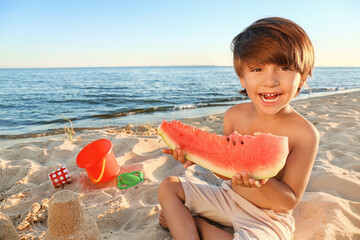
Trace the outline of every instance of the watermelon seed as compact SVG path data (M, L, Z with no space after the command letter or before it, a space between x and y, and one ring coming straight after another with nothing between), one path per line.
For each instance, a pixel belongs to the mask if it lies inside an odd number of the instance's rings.
M230 139L228 136L226 139L229 143Z
M236 146L236 141L233 141L233 145Z
M245 143L241 140L240 143L243 144Z

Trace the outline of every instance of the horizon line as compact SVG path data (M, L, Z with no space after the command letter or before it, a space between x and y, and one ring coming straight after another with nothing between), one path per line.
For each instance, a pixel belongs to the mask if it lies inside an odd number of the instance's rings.
M58 67L0 67L1 70L20 69L67 69L86 68L143 68L164 67L233 67L233 65L164 65L140 66L142 65L136 66L131 65L129 66L82 66ZM355 68L360 67L360 66L328 66L325 65L321 66L314 66L314 68L318 67L322 67L347 68Z

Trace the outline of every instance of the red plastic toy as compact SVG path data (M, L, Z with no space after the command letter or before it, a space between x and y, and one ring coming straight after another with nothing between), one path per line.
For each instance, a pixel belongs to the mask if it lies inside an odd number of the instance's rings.
M67 168L64 166L54 171L48 175L50 180L55 188L66 184L71 182L72 181L69 173L68 172Z

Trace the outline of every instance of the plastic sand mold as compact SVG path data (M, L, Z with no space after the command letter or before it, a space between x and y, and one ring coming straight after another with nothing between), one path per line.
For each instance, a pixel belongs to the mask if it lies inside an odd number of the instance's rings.
M144 181L143 177L143 173L138 171L134 171L134 172L120 174L117 179L118 179L118 187L121 189L126 189L134 186L143 181Z

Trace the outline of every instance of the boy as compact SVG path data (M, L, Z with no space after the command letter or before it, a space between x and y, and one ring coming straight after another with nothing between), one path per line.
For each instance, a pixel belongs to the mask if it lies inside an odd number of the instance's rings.
M162 208L159 217L160 224L169 229L174 239L259 239L263 240L274 239L291 239L294 231L294 220L291 214L292 210L299 202L306 188L317 152L319 141L319 135L315 127L292 108L289 103L299 92L306 80L311 74L314 62L314 56L312 44L304 30L292 21L281 18L264 18L255 22L234 38L232 44L234 56L234 67L242 85L252 102L235 105L227 110L224 116L223 133L226 136L236 131L244 135L252 135L256 132L270 133L281 136L287 136L289 141L289 154L284 168L275 177L259 181L249 177L247 172L238 173L231 179L217 175L226 181L219 187L190 182L187 178L167 177L160 185L158 194L159 202ZM192 164L184 158L182 150L178 148L173 151L165 148L164 153L171 154L186 167ZM227 232L209 223L206 219L234 228L234 235Z

